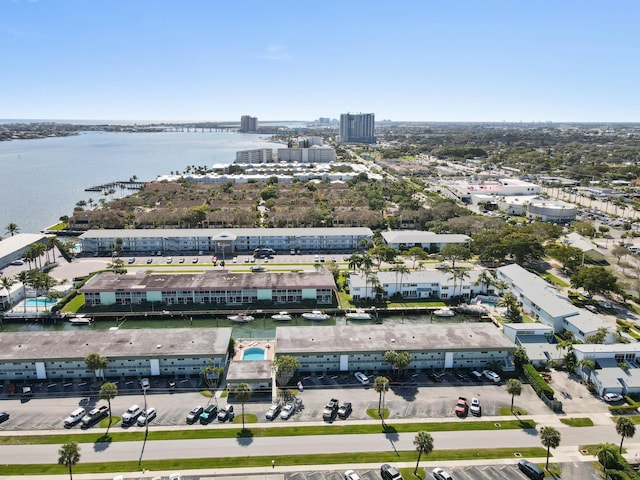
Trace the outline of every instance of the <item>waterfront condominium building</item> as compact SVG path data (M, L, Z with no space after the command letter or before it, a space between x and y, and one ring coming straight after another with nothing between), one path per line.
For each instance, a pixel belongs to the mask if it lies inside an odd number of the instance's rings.
M248 115L244 115L241 117L240 130L242 132L257 132L258 125L258 121L257 117L253 117Z
M376 143L375 132L375 115L372 113L363 114L363 113L354 114L349 113L345 114L341 114L340 123L340 143L367 143L372 144Z

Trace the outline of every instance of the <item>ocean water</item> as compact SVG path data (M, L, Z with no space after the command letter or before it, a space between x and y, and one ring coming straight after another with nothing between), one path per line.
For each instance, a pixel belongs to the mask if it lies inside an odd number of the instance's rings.
M282 145L268 142L268 137L234 132L193 131L187 132L119 133L87 132L77 136L0 142L0 236L6 236L5 227L10 223L17 223L22 233L35 233L57 222L62 215L72 215L73 208L78 201L92 199L96 202L104 195L100 192L84 192L85 188L114 181L128 180L135 175L139 180L146 181L154 180L157 176L175 171L183 171L187 165L199 166L233 162L237 150L259 148L275 148ZM117 190L115 197L124 196L131 192Z

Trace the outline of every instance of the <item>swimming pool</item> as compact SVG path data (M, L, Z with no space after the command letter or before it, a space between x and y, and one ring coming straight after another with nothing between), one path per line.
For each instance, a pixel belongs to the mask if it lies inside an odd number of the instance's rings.
M47 307L47 308L56 304L58 302L55 300L49 300L43 297L40 297L36 298L31 298L24 300L24 305L28 307Z
M242 359L245 360L264 360L265 358L265 350L261 348L257 347L253 347L251 348L246 349L248 350L244 350Z

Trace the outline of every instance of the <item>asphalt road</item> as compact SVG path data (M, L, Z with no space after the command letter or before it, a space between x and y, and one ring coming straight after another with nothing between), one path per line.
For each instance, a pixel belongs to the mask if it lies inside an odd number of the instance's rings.
M353 452L391 452L395 450L414 450L414 433L394 434L342 435L242 438L150 441L145 444L144 456L145 460L173 458L233 457L254 456L313 454ZM442 432L432 432L436 449L504 448L518 446L526 447L541 446L537 430L523 430ZM82 462L129 461L139 459L143 441L106 443L81 444ZM0 458L11 459L11 464L57 463L59 445L9 445L0 447ZM559 428L562 437L561 446L577 446L585 443L618 442L619 437L612 426L599 426L578 428L572 427Z

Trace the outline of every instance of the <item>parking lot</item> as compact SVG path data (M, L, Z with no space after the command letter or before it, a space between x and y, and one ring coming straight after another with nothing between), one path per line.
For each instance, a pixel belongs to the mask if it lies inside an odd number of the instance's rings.
M483 416L499 415L499 407L510 406L511 396L506 392L505 383L495 384L486 380L479 382L449 373L443 374L440 383L424 373L408 374L406 383L391 385L385 396L384 406L389 410L389 419L433 418L466 421L477 417L457 418L453 412L457 397L479 398ZM62 421L68 414L79 406L89 409L102 403L98 398L96 385L91 392L91 380L63 383L33 383L34 396L28 399L6 395L7 385L0 387L3 399L0 403L0 410L11 413L10 420L0 425L1 430L34 430L62 428ZM295 393L299 399L295 413L287 421L277 418L272 422L322 422L322 410L329 399L336 398L341 402L352 402L353 411L347 419L335 419L337 423L346 421L371 420L366 409L377 409L379 396L371 385L361 385L352 374L312 375L301 377L303 391ZM216 428L216 421L207 426L185 424L185 415L196 405L206 406L210 401L217 401L220 407L227 403L227 398L212 400L198 393L199 378L176 379L176 390L169 390L166 379L151 378L151 386L146 395L147 406L158 409L158 415L151 425L180 426L187 428ZM586 412L606 411L606 404L588 395L582 385L567 378L560 388L571 389L571 399L563 399L567 407L574 405L570 410L574 413L581 409ZM114 415L119 416L133 403L143 406L145 399L137 379L118 380L119 395L111 402ZM551 413L537 397L531 388L525 385L520 396L515 398L515 404L524 407L530 415ZM265 416L271 402L270 394L255 394L245 406L245 412L255 414L260 422L268 422ZM564 373L558 372L553 375L559 385ZM235 403L231 396L229 403Z

